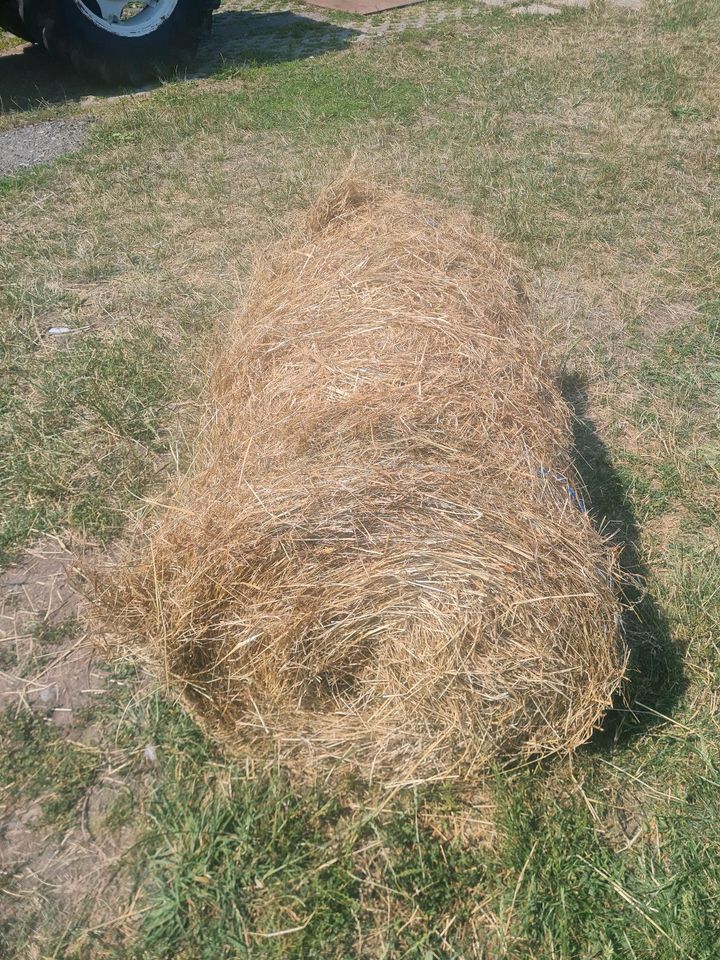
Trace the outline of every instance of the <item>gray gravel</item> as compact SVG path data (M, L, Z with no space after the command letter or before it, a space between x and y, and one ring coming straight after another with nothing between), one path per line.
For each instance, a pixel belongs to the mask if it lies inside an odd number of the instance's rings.
M88 136L90 120L85 118L75 118L64 120L54 120L18 126L0 133L0 178L20 169L51 161L79 147Z

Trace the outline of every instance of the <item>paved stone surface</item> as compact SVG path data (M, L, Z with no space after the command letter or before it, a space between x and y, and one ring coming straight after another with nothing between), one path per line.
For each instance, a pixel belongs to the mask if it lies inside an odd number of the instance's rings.
M510 10L511 15L533 15L550 16L560 14L560 9L544 4L533 3L525 6L517 6Z
M261 8L230 0L213 16L213 30L211 36L202 46L194 64L188 73L192 77L207 76L224 67L245 66L255 63L273 63L306 58L345 48L358 39L368 34L361 24L365 18L360 17L350 23L334 24L327 19L333 15L319 8L303 7L280 2L263 4Z
M325 10L288 0L225 0L220 11L215 15L213 35L201 51L193 76L203 76L216 70L219 65L240 65L251 62L272 62L316 56L329 51L342 49L354 43L395 35L408 29L417 30L429 25L456 21L470 24L487 7L510 8L511 14L549 16L559 13L562 7L589 7L591 0L548 0L544 3L519 0L478 0L475 6L459 6L451 0L434 0L369 16L344 17L341 23L332 23L333 14ZM608 4L630 10L640 9L646 0L607 0Z
M368 15L396 8L412 5L424 0L306 0L310 5L333 10L338 10L354 14Z
M56 120L15 127L0 133L0 176L5 176L20 169L48 162L80 146L86 139L90 122L87 118L76 118L67 120Z

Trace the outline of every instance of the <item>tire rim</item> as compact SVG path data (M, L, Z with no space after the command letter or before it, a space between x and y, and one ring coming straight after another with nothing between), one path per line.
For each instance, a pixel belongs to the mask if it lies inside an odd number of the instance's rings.
M112 34L127 38L141 36L154 32L172 14L179 0L74 0L75 4L84 16L100 28Z

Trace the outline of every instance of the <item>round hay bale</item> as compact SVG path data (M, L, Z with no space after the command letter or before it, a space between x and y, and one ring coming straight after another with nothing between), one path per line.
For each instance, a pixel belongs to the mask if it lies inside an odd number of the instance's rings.
M97 579L98 599L114 632L144 652L210 730L237 752L259 757L277 754L306 770L327 764L398 784L468 774L493 756L573 750L590 736L623 676L626 656L619 628L621 609L614 590L615 554L579 506L572 475L570 414L547 369L543 350L513 281L512 265L496 244L430 205L354 181L343 181L327 191L312 212L304 236L271 252L259 268L244 309L235 321L211 384L212 417L199 439L192 468L156 515L141 522L121 562Z

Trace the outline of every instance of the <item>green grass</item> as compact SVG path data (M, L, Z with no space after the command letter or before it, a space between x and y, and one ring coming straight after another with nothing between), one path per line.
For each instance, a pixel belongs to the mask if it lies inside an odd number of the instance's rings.
M718 117L719 8L710 0L658 0L636 17L598 8L542 20L469 7L464 25L440 24L310 59L232 65L207 80L164 85L142 98L99 104L91 141L77 156L0 182L3 229L0 304L0 547L5 564L43 532L94 544L108 544L184 458L207 366L259 248L294 227L320 185L349 164L467 211L510 244L574 412L577 459L595 515L617 536L629 574L626 632L633 649L628 703L619 703L599 735L573 759L519 770L495 769L479 784L403 792L389 802L354 783L335 793L224 761L180 708L118 668L104 693L64 733L26 712L7 713L1 733L9 747L0 769L7 809L40 802L44 830L80 830L88 797L109 777L119 792L103 823L109 837L132 834L119 867L139 896L117 902L118 923L95 922L84 898L63 922L50 908L23 914L11 896L0 917L0 949L10 956L189 960L268 957L563 960L714 960L720 940L720 787L717 685L720 680L720 563L718 559L720 351L720 226L716 217ZM38 626L34 640L52 651L69 638ZM87 728L99 731L96 748L78 739ZM0 668L32 672L36 662L9 663ZM65 338L48 335L52 325L73 328Z

